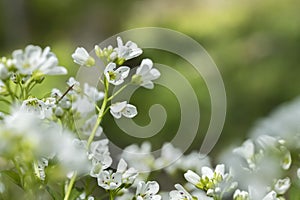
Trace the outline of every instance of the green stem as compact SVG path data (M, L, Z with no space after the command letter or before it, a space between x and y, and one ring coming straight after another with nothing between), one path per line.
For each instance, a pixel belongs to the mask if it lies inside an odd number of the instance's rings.
M33 82L34 81L33 77L30 77L26 82L24 85L23 89L24 89L23 95L24 97L23 96L24 99L22 100L26 100L28 98L30 90L29 91L30 86Z
M23 92L24 94L23 87L23 86L19 81L18 84L20 88L20 93L19 97L20 99L24 97ZM17 93L16 92L16 94L17 94Z
M35 82L28 87L28 92L27 90L28 93L31 92L31 91L35 86L37 83Z
M87 146L88 150L94 138L97 131L98 127L100 124L105 113L106 106L108 101L108 94L109 82L105 79L104 78L105 86L104 97L103 102L102 104L99 112L98 115L96 122L88 139Z
M109 192L109 200L114 200L114 193L111 189Z
M123 86L116 92L110 97L109 97L107 101L110 101L111 100L116 96L122 91L130 84L128 83Z
M16 169L18 172L20 180L20 184L22 187L23 190L24 188L24 179L22 171L18 161L14 159L12 159L13 164L15 165Z
M15 99L15 96L10 87L10 82L8 81L6 81L5 84L8 92L11 97L13 103Z
M69 198L74 184L77 176L77 172L74 172L74 173L70 181L65 195L64 200L68 200Z

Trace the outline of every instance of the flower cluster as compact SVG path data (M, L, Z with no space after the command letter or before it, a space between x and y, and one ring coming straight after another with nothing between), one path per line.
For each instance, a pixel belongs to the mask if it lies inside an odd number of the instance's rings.
M77 48L72 56L75 63L87 67L97 67L98 61L104 63L103 76L99 77L100 82L97 86L80 82L73 77L68 78L65 89L51 88L45 96L33 95L33 88L41 83L50 75L66 75L68 70L58 65L58 58L51 52L49 47L43 48L29 44L24 50L15 50L10 58L2 57L0 61L0 199L14 199L22 197L22 199L87 200L112 199L125 200L159 200L163 199L178 200L219 200L223 199L244 200L284 200L296 193L300 185L299 146L299 133L300 101L298 100L275 111L270 117L259 122L250 133L250 138L244 141L241 145L222 152L219 158L212 161L223 164L213 165L210 158L193 151L187 154L169 142L164 143L159 154L152 154L152 144L146 141L141 144L131 144L123 149L120 155L111 155L111 144L106 137L106 129L101 126L104 115L109 114L117 120L123 117L134 118L138 113L136 106L126 100L114 101L118 94L132 84L148 89L153 89L155 80L160 77L160 73L150 58L144 58L135 69L126 61L139 57L143 52L136 43L129 41L125 42L117 36L117 45L104 47L94 46L95 56L82 47ZM159 181L174 184L175 190L167 191L168 186L159 185ZM112 93L111 87L117 86L116 91ZM176 182L185 179L185 183ZM155 180L157 174L162 176Z
M53 199L94 199L94 192L96 188L88 186L91 178L97 180L98 189L102 189L108 192L111 200L117 196L132 187L138 175L138 171L134 167L129 167L126 161L121 158L115 171L111 166L113 162L109 149L109 140L100 138L104 130L100 125L105 114L110 111L111 115L117 119L123 117L132 118L137 115L137 108L125 101L111 103L115 96L129 85L134 84L150 89L154 87L153 81L160 77L160 72L153 67L153 62L149 59L143 59L128 83L126 82L131 70L129 66L122 65L128 60L137 57L142 54L142 50L134 42L128 41L124 45L122 39L118 36L116 48L109 46L102 49L96 44L95 49L97 58L94 58L82 47L76 49L72 57L75 63L89 67L96 67L96 59L106 63L101 82L103 86L92 86L87 83L81 83L71 76L66 82L66 91L54 88L42 98L32 95L32 89L50 75L63 75L68 73L64 67L58 66L58 59L48 46L44 49L38 46L29 45L23 50L17 50L13 52L11 58L4 57L0 59L0 101L7 105L0 113L0 154L1 174L9 177L23 189L24 198L33 199L41 197L40 189L46 189ZM136 183L137 190L136 199L161 198L157 193L159 188L158 183L154 181L146 183L142 181ZM1 198L10 196L15 188L10 189L1 178ZM124 84L120 90L110 95L109 87L118 86ZM84 189L76 187L76 182L84 182ZM62 193L55 190L60 185L65 185ZM102 87L102 91L98 89Z

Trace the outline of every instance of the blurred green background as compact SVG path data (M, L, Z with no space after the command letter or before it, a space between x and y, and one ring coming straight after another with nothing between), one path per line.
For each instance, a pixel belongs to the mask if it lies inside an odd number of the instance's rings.
M283 1L275 0L230 0L192 0L188 1L176 0L121 0L88 0L0 0L0 55L9 55L15 48L23 48L28 44L36 44L44 47L49 45L59 58L60 64L67 67L71 75L75 75L78 68L72 61L71 56L77 46L82 46L89 50L96 44L119 32L133 28L153 26L169 28L183 33L198 41L208 52L218 67L223 78L227 94L227 115L224 128L221 137L212 154L232 143L239 143L247 137L247 132L258 119L265 116L274 108L281 103L292 99L300 93L299 82L300 64L300 0L287 0ZM167 123L163 130L157 135L151 139L155 148L159 148L163 142L171 140L178 127L180 117L179 106L175 96L165 88L159 86L153 91L139 89L132 98L132 102L139 106L140 115L135 120L141 125L149 123L148 110L151 104L158 103L164 104L169 115ZM188 78L197 94L201 111L201 119L199 133L190 149L199 149L203 136L207 129L210 116L210 99L205 84L201 77L195 76L192 70L185 61L169 53L147 50L142 57L151 57L156 62L166 64L175 68ZM133 142L142 143L142 139L132 138L122 133L113 125L111 116L107 116L103 124L105 131L114 142L121 146L125 146ZM48 88L55 87L65 89L66 76L57 77L47 79ZM37 91L44 94L49 91ZM161 98L152 99L153 96Z

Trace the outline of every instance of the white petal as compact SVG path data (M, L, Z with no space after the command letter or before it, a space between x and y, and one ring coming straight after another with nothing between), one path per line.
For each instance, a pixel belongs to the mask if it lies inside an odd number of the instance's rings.
M263 199L264 200L277 200L277 196L276 198L277 195L275 191L272 191L268 193Z
M170 198L168 199L173 200L182 200L183 197L182 196L179 191L175 190L174 190L170 192L169 195Z
M122 112L123 115L128 118L132 118L136 116L137 115L137 111L136 107L130 104L127 104L126 107Z
M152 81L148 81L148 82L143 83L140 85L148 89L153 89L154 87L154 83Z
M117 37L117 43L118 47L122 47L123 46L123 42L121 38L122 37Z
M146 185L147 189L147 193L148 192L151 194L156 194L159 190L159 184L155 181L151 181L147 182L147 187Z
M200 176L194 172L190 170L188 170L184 175L185 179L189 182L195 185L197 185L200 181Z
M159 78L161 74L157 69L154 68L150 70L151 75L152 73L153 79L152 80Z
M213 178L214 174L214 172L212 171L213 170L208 167L205 166L201 168L202 177L205 176L203 177L208 177L209 179Z
M125 59L128 60L134 58L142 54L143 53L142 49L138 48L137 48L133 50L132 48L132 50L129 54L127 58Z
M152 68L153 64L152 60L148 59L143 59L141 63L140 67L137 68L137 72L135 72L139 75L143 75L145 74Z
M143 65L141 64L137 69L136 73L137 75L141 75L141 76L147 73L150 69L148 65Z
M79 56L85 57L89 57L89 53L87 52L85 48L81 47L80 47L75 50L75 54L77 54Z
M111 166L112 162L112 158L108 155L105 155L103 158L103 160L101 162L103 166L102 165L103 169L105 169Z
M59 66L56 67L49 70L44 71L47 72L44 74L53 75L63 75L68 73L67 69L63 67Z
M151 197L153 198L150 200L161 200L161 196L159 195L155 195Z
M82 65L84 65L87 60L88 60L89 56L88 52L82 47L78 47L77 49L76 47L75 53L72 54L72 57L75 63Z
M242 145L242 146L239 147L234 149L233 152L234 153L235 153L241 156L246 159L249 159L253 157L255 152L254 147L254 142L253 144L252 140L249 139L245 141Z
M284 178L286 179L279 179L276 183L274 187L274 189L277 193L278 194L282 195L285 194L286 191L290 188L291 182L289 177Z
M120 159L120 160L117 167L117 172L119 172L124 173L127 167L127 164L124 159Z
M220 164L216 166L215 172L222 175L223 176L225 172L225 165L224 164Z
M136 195L139 195L141 192L142 194L145 187L146 186L144 181L139 181L141 182L138 182L137 186Z
M113 112L111 109L110 112L114 118L119 119L120 119L122 115L121 116L121 112Z
M109 82L114 85L119 85L123 83L125 81L121 78L113 80L111 80Z
M127 104L127 102L125 101L121 102L118 102L111 105L110 108L113 112L121 112L124 108L125 110L125 108Z
M258 137L257 140L256 140L259 145L264 149L266 149L275 148L278 143L277 139L275 137L267 135L262 135Z
M286 152L281 162L282 167L284 170L288 170L290 167L292 163L292 159L291 156L290 151L286 149L285 152L286 150Z
M130 69L130 68L126 66L122 66L120 67L115 71L116 73L121 75L122 79L126 78L128 76Z
M116 64L111 62L106 66L106 67L104 71L105 72L113 71L116 67Z

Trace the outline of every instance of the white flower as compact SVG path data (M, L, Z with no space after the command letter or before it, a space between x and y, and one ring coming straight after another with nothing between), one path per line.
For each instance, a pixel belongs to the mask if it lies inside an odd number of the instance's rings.
M236 200L250 200L249 193L246 191L241 191L238 189L234 192L233 197L233 199Z
M127 164L124 159L120 159L117 169L117 173L118 172L122 174L122 183L128 184L132 184L136 178L138 174L137 170L133 168L131 168L127 169Z
M144 181L140 181L137 186L136 194L137 200L160 200L161 198L161 196L157 194L159 190L159 184L155 181L148 181L146 184Z
M298 168L297 171L297 176L300 180L300 168Z
M254 161L255 155L254 142L253 144L252 140L248 139L239 147L234 149L233 152L239 155L245 159L247 159L246 160L248 164L250 169L254 169L255 167L255 163Z
M108 146L108 142L110 142L106 139L104 139L102 140L94 141L91 143L90 150L89 158L92 159L99 161L103 161L104 167L107 168L111 165L112 161L112 160L109 155L110 155Z
M151 153L151 143L150 143L146 141L142 143L140 147L138 145L134 144L131 145L126 147L123 151L121 157L127 160L128 164L136 169L140 172L148 172L153 168L152 164L153 165L155 159L153 155Z
M90 67L95 65L95 61L93 57L91 57L87 51L82 47L78 47L75 51L76 52L72 54L72 59L73 57L74 62L80 65L84 65L85 66Z
M225 173L225 166L224 164L220 164L216 166L215 171L214 171L210 168L205 166L201 168L202 174L202 179L206 179L204 178L206 177L210 179L213 179L217 177L219 177L223 179L225 176L224 171Z
M61 91L59 89L55 88L54 87L51 91L51 95L50 96L56 99L59 99L62 95Z
M67 74L67 70L64 67L58 66L58 60L56 56L51 52L49 47L46 47L42 52L42 49L38 46L29 45L25 48L25 52L22 51L24 50L16 50L12 53L13 59L14 64L20 74L26 75L30 75L34 73L38 74L47 75L56 75Z
M182 153L180 149L174 148L174 146L170 143L165 143L162 148L161 152L161 156L155 160L155 164L156 168L160 169L163 168L168 172L170 173L175 172L176 168L176 166L175 162L179 160L182 155Z
M70 77L67 82L66 82L69 87L72 87L72 90L79 92L81 91L80 87L80 83L76 80L75 79L74 77Z
M200 183L201 179L199 175L194 172L190 170L188 170L184 175L184 176L186 180L194 185L198 185Z
M188 169L193 170L198 173L201 173L201 168L204 166L210 166L210 160L208 156L205 156L198 153L200 152L194 151L187 155L184 155L179 161L178 167L183 171L187 171Z
M97 115L93 115L92 117L85 121L84 125L79 129L83 132L84 135L90 135L95 124L98 117ZM99 125L96 131L95 136L99 137L102 133L103 132L103 128L100 126Z
M193 197L181 186L183 185L177 184L176 183L175 188L178 190L174 190L169 193L170 199L171 200L193 200Z
M268 193L262 200L279 200L277 197L277 195L275 191L272 191Z
M43 101L36 98L31 98L24 101L23 102L21 106L20 110L23 111L35 114L40 118L42 119L45 118L46 114L46 106L44 102Z
M128 103L125 101L121 102L119 102L115 103L110 106L110 113L117 119L121 118L122 115L128 118L132 118L136 116L137 115L137 111L136 107L130 104L126 104Z
M155 68L151 68L153 67L153 63L152 60L148 59L143 59L140 66L138 67L135 75L133 75L132 80L132 82L142 86L148 89L153 89L154 85L152 81L160 77L160 72Z
M128 76L130 69L129 67L125 66L121 66L116 69L116 67L117 67L115 63L110 62L106 67L104 71L104 74L109 83L113 84L114 85L119 85L123 83L125 78Z
M48 160L45 158L43 158L36 163L34 163L34 168L35 174L40 180L44 181L46 177L45 169L48 165Z
M60 139L65 142L60 144L55 146L55 147L59 149L58 154L57 152L57 157L61 163L63 163L65 167L69 172L72 171L77 171L78 173L82 173L86 174L90 168L90 163L88 162L86 150L81 144L78 144L78 139L73 136L76 133L69 133L65 131L61 134ZM55 141L58 142L59 144L59 141Z
M205 166L201 168L201 177L193 171L189 170L184 174L185 179L189 182L191 183L198 188L202 190L206 191L207 195L212 197L217 196L218 196L223 193L228 192L232 190L237 186L237 182L232 182L231 178L233 178L227 172L225 175L225 166L224 164L221 164L217 165L214 171L210 168Z
M262 135L268 135L285 140L286 141L286 145L289 149L291 148L295 149L300 147L300 143L298 142L300 138L299 130L300 126L299 122L300 114L300 99L299 97L290 102L285 103L274 110L272 112L269 116L263 119L258 121L255 126L250 133L254 139Z
M0 132L5 128L6 132L9 133L4 139L0 134L0 149L1 155L5 155L6 151L13 153L19 148L15 147L26 145L27 152L32 151L32 155L36 156L36 159L31 162L33 162L42 157L47 158L52 158L55 156L61 167L67 171L78 171L78 173L86 173L86 170L89 166L86 156L86 151L80 148L77 148L74 144L74 134L67 131L63 131L59 125L50 122L44 123L45 121L40 119L36 114L18 111L9 116L4 119L4 125L0 127ZM23 152L15 152L16 156L22 156ZM1 149L4 145L5 152ZM30 157L26 157L25 159L30 159ZM17 135L18 141L15 140Z
M97 176L102 170L106 169L111 166L112 162L112 158L110 157L110 153L108 147L108 142L110 142L106 139L103 140L95 141L91 143L91 145L89 155L89 159L92 160L92 167L90 171L90 175L93 177L97 177Z
M105 170L106 171L102 171L97 178L98 184L101 187L107 190L113 190L121 186L122 182L122 174L117 172L115 173L110 172Z
M270 150L270 149L272 150L276 148L277 148L278 144L278 139L272 136L268 135L260 135L256 140L257 143L265 150Z
M103 99L104 97L104 92L96 90L98 89L96 88L91 86L87 83L84 83L84 91L85 95L86 95L91 99L94 101L99 101Z
M131 41L126 42L126 44L124 45L122 40L121 37L117 37L117 43L118 47L115 50L117 53L118 58L121 59L128 60L136 57L142 54L142 49L138 48L137 44Z
M274 191L275 189L276 193L281 195L285 194L286 191L290 188L291 184L290 178L288 177L287 177L283 179L279 179L274 186Z
M9 73L7 68L4 64L0 63L0 79L3 80L7 79L9 77Z

